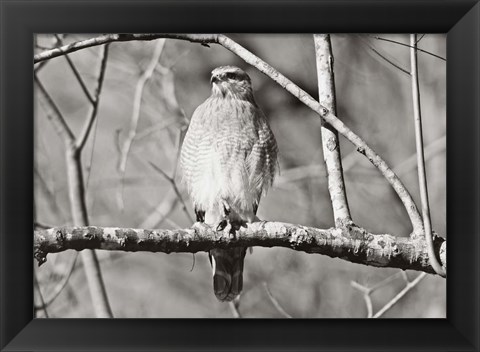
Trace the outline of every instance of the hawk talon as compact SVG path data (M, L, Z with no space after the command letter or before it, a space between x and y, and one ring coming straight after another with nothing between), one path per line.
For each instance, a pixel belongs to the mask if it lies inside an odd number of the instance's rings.
M197 209L197 207L196 206L194 212L195 210L196 220L197 222L201 222L204 223L205 221L205 211Z
M218 232L222 231L227 227L228 223L229 222L225 219L224 219L220 221L216 227L216 231Z
M229 237L231 237L235 240L237 239L236 235L237 227L232 225L229 231Z

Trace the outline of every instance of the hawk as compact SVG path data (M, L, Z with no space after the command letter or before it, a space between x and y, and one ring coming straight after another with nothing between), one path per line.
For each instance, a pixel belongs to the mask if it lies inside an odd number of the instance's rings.
M256 214L260 199L272 184L275 175L277 163L277 144L266 117L255 101L250 78L242 69L232 66L222 66L213 70L211 77L212 90L210 96L194 112L182 146L180 164L183 171L183 178L194 206L197 222L203 222L213 227L218 231L224 230L228 226L232 233L247 222L258 221ZM228 249L214 249L209 252L209 258L212 264L214 293L220 301L231 301L240 294L243 286L243 269L246 247L236 247Z

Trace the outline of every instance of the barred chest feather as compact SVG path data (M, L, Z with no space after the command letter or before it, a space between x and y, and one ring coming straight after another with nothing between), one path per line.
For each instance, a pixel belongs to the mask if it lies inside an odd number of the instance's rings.
M263 113L253 101L241 99L234 96L212 96L198 107L194 113L182 147L180 163L183 170L184 180L194 204L198 208L206 211L217 210L220 200L226 200L234 210L251 213L262 195L273 182L277 160L277 146L273 134Z

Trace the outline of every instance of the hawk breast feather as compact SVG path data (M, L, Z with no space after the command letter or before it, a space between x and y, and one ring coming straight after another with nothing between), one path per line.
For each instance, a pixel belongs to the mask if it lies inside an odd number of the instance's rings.
M254 204L258 202L261 196L273 183L276 168L277 156L277 147L275 139L269 127L265 116L255 103L245 100L212 96L197 108L192 117L189 128L185 137L180 160L184 175L184 179L195 206L206 211L216 207L220 199L228 200L231 207L243 210L253 210Z

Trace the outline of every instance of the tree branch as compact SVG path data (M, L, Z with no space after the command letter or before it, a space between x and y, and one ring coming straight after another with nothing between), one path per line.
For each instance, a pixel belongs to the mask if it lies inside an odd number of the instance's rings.
M107 227L107 228L91 226L85 227L58 227L34 232L34 255L40 264L44 262L48 253L56 253L71 249L77 250L92 249L131 251L161 252L165 253L180 252L194 253L202 251L208 251L214 248L251 247L255 246L268 247L284 247L304 252L322 254L356 263L379 267L390 267L436 273L429 263L426 241L420 237L397 237L387 234L373 234L353 225L342 228L321 229L279 222L256 222L243 227L236 233L235 238L221 232L216 232L206 225L186 229L166 230L155 230ZM435 237L435 247L443 261L442 265L446 266L446 241L440 237Z
M428 246L431 263L437 274L442 276L446 276L446 273L434 255L434 250L432 240L432 229L426 175L425 162L423 141L422 124L420 101L420 93L418 73L416 34L411 34L410 37L411 50L410 48L411 68L411 74L412 96L414 115L415 134L417 155L417 160L419 184L421 199L423 222L424 220L425 235Z
M328 188L332 205L335 224L339 225L343 223L352 221L345 190L345 184L343 174L342 164L338 134L328 123L322 123L321 131L323 151L323 155L326 167L327 175ZM333 66L333 57L330 36L329 34L314 34L314 40L316 56L317 74L319 97L320 103L330 110L334 114L336 114L336 99L335 84Z
M42 95L48 103L47 108L50 108L47 114L55 129L64 142L68 185L68 192L72 216L73 224L77 226L83 226L88 225L88 215L86 206L85 189L83 179L81 155L81 148L77 147L77 140L66 122L62 114L36 75L35 79ZM98 318L112 318L113 316L109 303L97 256L93 250L82 252L82 258L95 312ZM105 69L103 62L97 87L101 87L100 80L103 80L104 69ZM102 60L106 59L106 48ZM88 138L89 128L84 138ZM95 113L90 116L95 118Z
M38 62L56 57L85 48L112 42L138 40L152 40L162 38L180 39L198 43L206 46L210 43L221 45L269 77L315 112L338 132L350 141L356 147L358 152L366 156L369 160L383 175L395 191L401 200L413 226L413 234L423 234L423 221L411 196L399 178L381 157L361 138L356 134L335 115L290 80L264 61L226 36L219 34L177 34L163 33L161 34L111 34L76 42L54 49L45 51L34 56L34 62Z
M129 153L133 142L137 133L137 128L140 116L142 98L145 85L152 77L156 66L157 66L164 48L165 40L159 40L155 48L148 66L137 82L133 103L133 109L127 136L121 148L121 152L119 156L118 170L124 175L126 171L126 166Z
M77 149L82 150L90 134L91 129L96 118L99 104L99 100L104 80L107 62L109 45L105 45L101 55L99 72L94 97L90 97L91 107L81 132L77 140Z
M404 296L412 289L422 280L426 277L426 273L421 273L412 281L407 283L405 287L391 300L380 309L373 317L374 318L379 318L386 312L391 308Z
M419 43L418 42L407 44L403 43L393 40L376 36L373 36L375 39L388 42L407 47L412 48L414 48L419 51L437 58L443 60L441 61L446 61L446 59L440 56L425 50L419 48L415 45Z
M68 54L64 56L67 62L79 84L87 99L91 104L94 104L94 100L87 87L78 70L72 60ZM56 41L59 45L63 46L63 42L61 38L58 34L55 34Z

